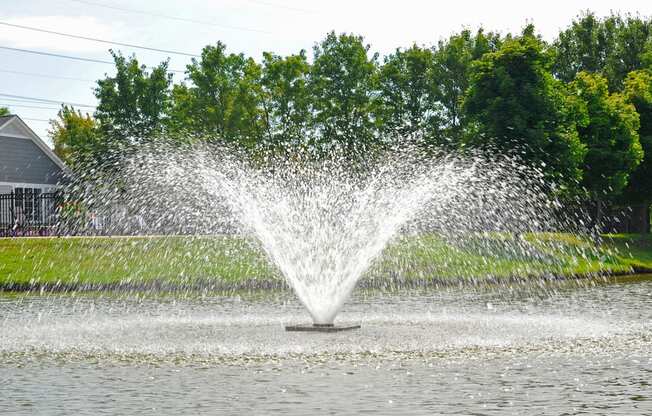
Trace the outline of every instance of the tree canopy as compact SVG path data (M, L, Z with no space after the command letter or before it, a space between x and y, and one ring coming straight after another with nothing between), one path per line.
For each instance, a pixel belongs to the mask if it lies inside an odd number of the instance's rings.
M652 70L646 70L632 71L625 80L624 85L624 95L627 102L633 105L640 117L640 126L638 131L640 143L643 153L643 159L639 166L632 172L625 193L626 199L633 202L642 203L649 205L652 201Z
M312 96L313 128L318 133L320 149L337 143L347 149L351 154L360 152L372 143L375 137L374 120L374 110L375 80L378 69L377 62L377 54L370 55L370 46L365 44L362 37L345 34L338 35L332 32L313 48L314 59L309 80L309 86Z
M193 59L186 72L186 83L175 85L172 92L173 104L171 112L171 121L176 131L203 136L210 141L238 142L247 147L253 147L261 138L264 130L263 117L259 104L262 92L260 84L261 68L252 58L247 58L242 54L226 53L226 45L218 41L217 45L204 47L200 59Z
M474 124L473 131L466 139L470 145L488 147L497 152L517 155L526 162L539 167L553 180L561 183L580 179L582 162L585 150L578 137L573 118L569 112L574 108L568 100L562 84L553 78L549 70L552 56L539 39L527 33L520 37L505 41L498 51L488 53L474 63L463 109L470 122Z
M601 18L588 11L579 16L550 43L543 41L532 24L516 35L465 29L431 45L412 45L380 58L361 35L331 32L313 46L312 53L302 50L284 57L267 51L260 60L230 51L221 41L205 47L200 56L191 61L181 82L174 83L166 61L151 69L141 65L135 57L113 52L116 72L98 81L95 91L99 104L92 118L64 106L50 130L58 153L73 165L88 155L102 156L101 148L122 152L138 142L163 135L179 141L214 141L233 145L251 152L310 150L318 154L337 148L357 157L365 157L381 147L417 137L424 144L457 151L475 147L488 152L511 155L542 170L548 179L570 195L584 195L587 199L631 203L652 203L652 31L652 20L638 16L614 14Z
M54 147L54 151L66 164L72 168L82 166L95 158L99 157L97 153L102 151L101 147L100 136L94 119L88 114L84 114L70 106L65 105L58 112L57 119L51 120L50 125L49 134L53 142Z
M436 83L437 99L441 106L444 138L454 145L462 140L465 114L462 108L464 97L470 85L470 75L473 62L479 59L487 53L496 52L502 43L501 37L494 33L485 33L483 29L479 29L474 36L468 29L453 35L446 40L439 41L438 46L434 52L434 62L433 77Z
M116 146L124 146L144 140L162 133L165 129L165 124L170 104L169 90L172 80L172 76L167 69L167 62L162 63L150 72L144 65L140 65L135 56L127 58L119 53L112 52L116 67L116 74L97 81L95 93L99 103L94 115L106 140L113 141Z
M556 55L554 66L554 74L560 79L566 82L572 82L580 71L600 74L605 77L611 90L622 90L624 80L629 72L642 68L646 59L648 59L651 48L652 22L636 16L629 16L611 15L603 19L598 18L594 13L588 12L580 16L577 20L573 21L570 27L560 33L554 44Z
M643 155L638 135L639 121L639 116L634 107L626 102L625 98L619 93L609 94L607 80L602 75L580 72L570 86L572 90L581 100L588 118L587 122L577 127L580 137L588 149L584 163L584 173L582 183L594 200L605 200L611 195L618 195L627 185L629 175L638 165L642 159Z

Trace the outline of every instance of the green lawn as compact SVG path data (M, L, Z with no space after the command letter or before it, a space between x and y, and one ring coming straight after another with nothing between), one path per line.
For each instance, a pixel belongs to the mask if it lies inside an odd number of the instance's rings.
M279 274L255 245L243 238L231 237L176 237L93 237L0 239L0 285L39 283L93 283L164 282L174 284L190 283L197 280L233 283L240 283L255 280L279 280ZM633 270L644 271L652 270L652 240L650 236L628 235L607 235L599 247L589 240L569 234L532 234L516 237L512 235L495 233L487 235L469 235L447 239L437 235L404 238L390 245L367 274L366 279L480 279L492 277L527 277L547 275L584 275L592 273L625 273Z
M155 280L184 283L192 279L216 279L228 281L268 278L276 274L262 256L245 239L229 237L201 237L191 238L175 237L89 237L0 239L0 283L27 283L34 281L45 283L61 282L66 283L112 283L130 281L150 281Z

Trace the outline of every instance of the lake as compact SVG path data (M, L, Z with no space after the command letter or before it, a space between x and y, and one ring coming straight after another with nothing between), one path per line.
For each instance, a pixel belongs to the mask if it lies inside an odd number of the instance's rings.
M309 317L291 293L252 294L225 296L194 295L140 296L128 294L0 296L0 415L114 414L137 415L220 414L473 414L480 415L503 414L652 414L652 279L648 276L604 282L483 288L455 288L391 293L373 292L358 293L346 304L336 323L361 323L362 329L334 334L285 332L284 325L309 322Z

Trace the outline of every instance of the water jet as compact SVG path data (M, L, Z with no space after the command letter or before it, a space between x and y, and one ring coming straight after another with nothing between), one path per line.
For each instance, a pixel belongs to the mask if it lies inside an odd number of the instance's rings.
M541 174L510 159L487 158L480 154L443 154L436 156L408 146L376 155L364 165L352 164L346 154L335 152L322 158L299 154L295 157L254 161L230 149L211 145L195 145L185 148L157 142L154 148L146 146L134 154L113 177L103 178L98 188L76 187L86 190L101 215L103 205L111 223L127 229L107 230L111 234L178 234L216 238L240 238L259 252L293 291L312 319L313 324L287 326L285 330L331 332L360 328L358 325L336 327L333 322L362 277L387 267L383 254L396 242L436 239L459 259L454 262L465 275L467 252L477 252L484 257L494 256L497 250L513 259L528 256L539 262L549 262L548 256L521 236L541 229L564 229L554 225L555 201L549 199ZM390 287L397 283L432 279L432 272L415 268L427 254L417 247L406 251L420 254L400 264L389 265L391 279L379 279ZM127 214L123 218L112 214L116 205ZM129 216L143 219L131 230ZM237 257L238 253L229 253L226 257Z

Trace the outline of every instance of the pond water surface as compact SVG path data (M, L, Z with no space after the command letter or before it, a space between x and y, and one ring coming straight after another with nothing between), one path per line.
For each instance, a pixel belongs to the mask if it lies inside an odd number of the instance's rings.
M652 414L652 279L642 278L609 284L560 286L554 289L508 289L469 290L465 288L416 292L359 294L347 304L336 323L362 323L361 330L334 334L284 332L284 325L307 322L307 314L289 293L264 296L198 297L74 296L52 295L0 297L0 415L119 414L299 414L550 414Z

